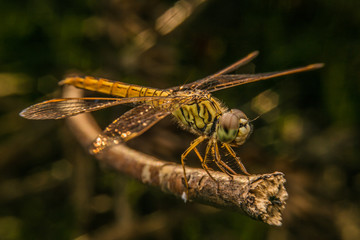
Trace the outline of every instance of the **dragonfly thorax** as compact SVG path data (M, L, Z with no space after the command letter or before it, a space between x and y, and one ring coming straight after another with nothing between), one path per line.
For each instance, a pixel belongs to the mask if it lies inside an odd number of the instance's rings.
M231 109L230 111L226 112L220 117L218 122L218 126L216 130L216 134L217 138L220 142L233 144L236 145L242 145L247 139L251 132L251 127L248 119L246 115L241 111L237 109Z

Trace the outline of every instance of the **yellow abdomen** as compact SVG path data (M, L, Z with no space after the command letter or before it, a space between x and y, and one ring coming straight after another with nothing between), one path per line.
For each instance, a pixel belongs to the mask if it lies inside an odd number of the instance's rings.
M168 96L169 92L162 90L154 88L143 87L138 85L129 84L121 82L108 80L107 79L90 77L89 76L81 77L75 76L77 77L68 77L58 83L61 85L67 84L72 85L76 87L88 90L102 93L125 98L130 97L156 96Z

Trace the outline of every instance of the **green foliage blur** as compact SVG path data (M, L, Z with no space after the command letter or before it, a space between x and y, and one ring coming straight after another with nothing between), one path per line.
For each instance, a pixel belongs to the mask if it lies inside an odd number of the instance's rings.
M322 0L223 1L217 0L146 0L98 0L57 1L51 0L0 1L0 239L255 239L360 239L360 137L360 2L353 0L344 1ZM37 102L61 96L61 88L56 85L66 74L74 73L108 78L125 82L163 88L180 85L209 75L255 50L261 53L251 66L239 71L262 72L280 70L320 62L327 64L323 69L228 89L214 94L231 108L241 108L251 119L261 115L254 123L254 132L251 139L237 150L250 173L262 173L280 171L285 173L289 195L282 227L271 227L237 213L192 203L185 204L180 200L143 185L100 164L79 145L63 121L30 121L17 116L21 110ZM194 136L181 130L170 119L165 119L140 137L129 142L130 146L146 153L171 161L180 162L180 156ZM176 5L185 19L167 33L158 26L166 26L170 21L162 21L159 17ZM123 107L94 113L103 128L129 108Z

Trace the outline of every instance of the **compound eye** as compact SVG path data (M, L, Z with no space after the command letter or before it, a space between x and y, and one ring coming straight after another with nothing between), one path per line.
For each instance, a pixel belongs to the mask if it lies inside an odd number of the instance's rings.
M229 111L225 113L220 117L219 122L219 126L217 130L217 139L221 142L225 143L232 142L236 137L238 133L239 125L239 119L236 115Z
M222 129L226 130L224 131L237 130L239 126L239 119L237 115L231 112L225 112L221 117L219 123Z

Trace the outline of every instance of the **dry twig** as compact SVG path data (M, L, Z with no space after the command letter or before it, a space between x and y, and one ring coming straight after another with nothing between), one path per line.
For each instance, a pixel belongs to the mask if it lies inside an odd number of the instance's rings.
M286 181L283 173L277 172L267 174L246 176L242 175L235 176L232 178L222 172L214 171L210 174L216 179L217 183L213 181L203 169L193 168L187 167L187 177L189 185L189 197L191 201L197 201L217 207L222 208L231 208L240 211L253 218L271 225L281 226L281 212L285 207L285 202L288 196L284 184ZM186 188L184 182L182 166L179 164L175 164L159 160L151 156L138 152L123 145L117 145L110 148L102 153L94 156L100 161L105 163L118 171L129 175L139 180L144 183L161 188L162 191L173 194L186 200ZM84 147L88 147L101 131L100 129L90 114L86 113L80 115L68 118L68 123L72 131ZM67 85L64 89L64 97L81 97L83 91Z

